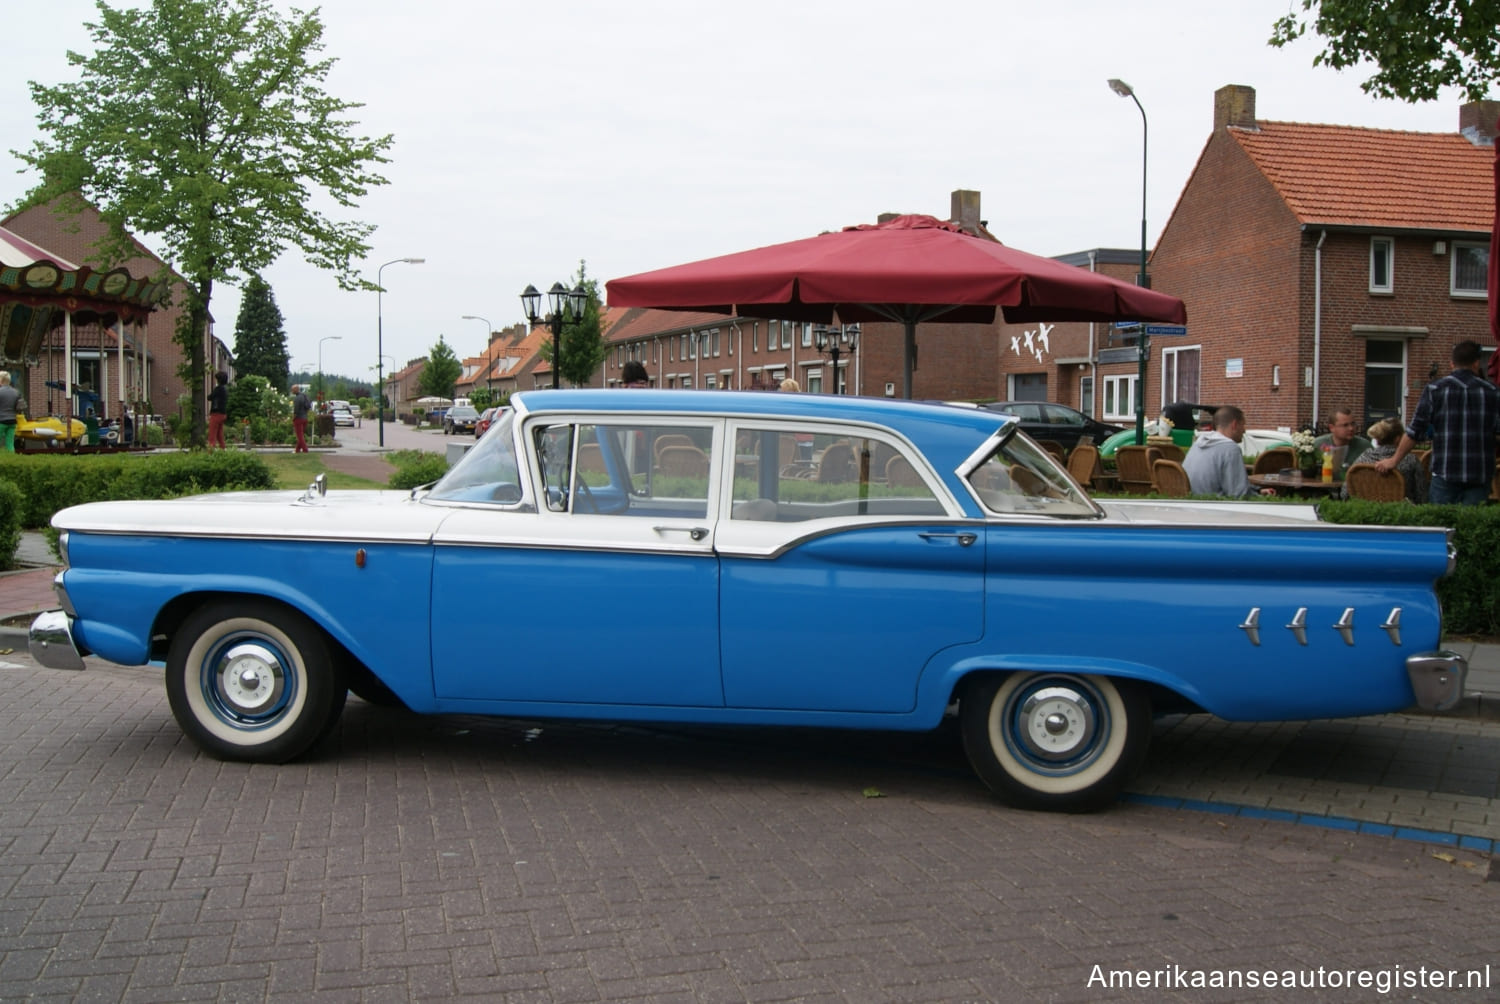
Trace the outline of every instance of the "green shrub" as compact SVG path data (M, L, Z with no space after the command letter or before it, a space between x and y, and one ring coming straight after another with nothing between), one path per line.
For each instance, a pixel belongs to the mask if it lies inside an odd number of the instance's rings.
M25 505L23 496L19 488L13 484L0 481L0 568L10 569L15 567L15 555L20 543L23 526L22 521Z
M1329 523L1448 527L1453 529L1457 558L1454 573L1437 583L1437 592L1443 608L1445 634L1500 635L1500 506L1417 505L1349 500L1324 502L1319 505L1320 517Z
M37 455L0 456L0 483L12 485L20 491L20 525L29 528L46 527L54 513L68 506L109 499L154 499L217 491L273 489L277 486L270 470L255 454L231 451L137 455Z
M442 477L448 471L448 463L442 455L414 450L401 450L390 454L390 461L397 469L388 482L392 489L409 489L432 482Z

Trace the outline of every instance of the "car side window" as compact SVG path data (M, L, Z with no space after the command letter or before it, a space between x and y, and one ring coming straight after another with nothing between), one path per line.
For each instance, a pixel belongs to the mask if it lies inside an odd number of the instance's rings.
M539 470L543 480L547 508L556 512L660 518L706 518L713 453L713 429L705 426L652 426L635 423L589 423L546 426L536 430L536 441Z
M812 428L806 430L741 427L736 432L735 472L731 511L731 519L786 522L845 516L942 516L945 512L943 505L919 473L919 466L903 447L859 432L845 435Z
M987 510L1003 514L1030 514L1067 517L1096 517L1100 514L1046 451L1025 436L1011 435L1000 443L968 476L969 483Z

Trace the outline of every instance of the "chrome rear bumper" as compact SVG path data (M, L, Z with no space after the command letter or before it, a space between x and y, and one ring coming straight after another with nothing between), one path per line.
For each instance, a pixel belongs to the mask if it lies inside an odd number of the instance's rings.
M1468 665L1464 656L1444 650L1411 656L1406 661L1407 670L1416 700L1416 706L1425 710L1444 711L1454 708L1463 697Z
M82 655L72 635L71 627L72 619L64 610L51 610L39 614L31 624L28 634L28 647L31 656L42 666L53 669L82 670L86 668Z

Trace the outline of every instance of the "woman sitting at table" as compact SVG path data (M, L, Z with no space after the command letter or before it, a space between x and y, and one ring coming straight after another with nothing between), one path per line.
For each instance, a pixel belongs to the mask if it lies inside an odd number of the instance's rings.
M1373 445L1354 459L1352 463L1371 464L1393 456L1404 430L1400 419L1389 417L1377 422L1366 431ZM1397 466L1396 470L1402 474L1405 484L1405 494L1408 501L1417 504L1425 502L1427 497L1427 485L1425 476L1419 460L1414 454L1408 453ZM1341 493L1342 497L1349 498L1346 484Z

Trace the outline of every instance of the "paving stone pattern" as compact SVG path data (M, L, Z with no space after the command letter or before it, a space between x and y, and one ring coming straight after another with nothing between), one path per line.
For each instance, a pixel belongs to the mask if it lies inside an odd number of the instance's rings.
M173 724L155 670L96 667L81 675L40 670L15 653L0 663L0 962L0 999L139 1001L902 1001L1285 1000L1285 991L1112 991L1087 985L1093 968L1495 966L1500 883L1485 881L1486 856L1346 832L1130 804L1084 818L1014 812L995 804L966 770L951 730L925 736L595 727L398 714L352 700L341 727L310 760L282 766L226 764L199 755ZM1187 719L1162 724L1146 785L1196 784L1245 796L1239 775L1220 782L1205 764L1263 763L1268 785L1343 787L1351 782L1269 774L1279 761L1295 776L1320 734L1271 729L1237 750L1234 729L1193 728ZM1446 733L1394 722L1399 750ZM1369 990L1296 995L1301 999L1372 1000ZM1421 1000L1485 999L1429 990Z

